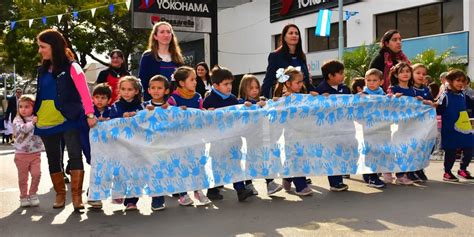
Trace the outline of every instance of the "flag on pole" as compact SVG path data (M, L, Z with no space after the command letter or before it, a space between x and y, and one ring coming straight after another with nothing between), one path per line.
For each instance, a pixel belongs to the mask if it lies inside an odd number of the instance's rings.
M127 10L131 10L130 9L131 0L126 0L126 1Z
M47 19L44 15L42 18L42 21L43 25L46 25L47 21Z
M326 37L330 35L330 28L332 11L331 10L323 9L319 11L318 18L316 24L315 36L322 36Z
M57 14L58 23L60 23L62 18L63 14L59 14L58 16Z
M34 19L30 19L28 20L29 24L29 28L31 28L32 22L33 24Z
M13 30L15 27L16 21L12 21L10 25L11 30Z
M350 17L357 15L359 12L355 12L345 11L346 20L345 18L346 21L350 19Z
M76 20L77 20L78 16L78 12L76 11L74 11L73 14L73 19Z
M114 4L110 4L109 7L110 14L113 15L114 13Z
M94 19L95 11L96 13L96 8L92 8L91 10L91 14Z

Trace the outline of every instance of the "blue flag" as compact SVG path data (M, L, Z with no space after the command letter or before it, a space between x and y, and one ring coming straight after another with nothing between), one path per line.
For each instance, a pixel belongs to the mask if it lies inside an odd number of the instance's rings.
M78 12L76 11L74 11L73 14L73 19L76 20L77 20L78 16Z
M42 21L43 25L46 25L47 21L47 19L44 15L42 18Z
M345 11L345 15L346 19L345 18L346 21L350 19L350 17L357 15L359 12L355 12Z
M113 15L114 13L114 4L110 4L109 7L110 14Z
M318 18L316 24L315 36L324 36L326 37L330 35L330 28L332 11L331 10L323 9L319 11Z
M13 30L15 27L16 21L12 21L10 25L11 30Z

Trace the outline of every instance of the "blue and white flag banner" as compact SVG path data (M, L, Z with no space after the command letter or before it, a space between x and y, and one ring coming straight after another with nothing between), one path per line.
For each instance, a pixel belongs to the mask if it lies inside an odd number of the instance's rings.
M93 200L103 200L108 198L137 197L144 195L157 196L196 190L258 178L272 178L298 176L326 176L330 175L409 171L422 169L428 165L430 153L435 142L437 127L435 110L412 97L391 98L387 96L357 95L317 96L295 94L267 104L264 108L235 106L209 111L171 107L167 109L158 108L153 111L141 111L133 118L121 118L99 123L91 132L92 161L89 198Z
M326 37L330 35L330 30L332 10L323 9L321 10L320 10L318 14L318 18L316 24L315 35L318 36L324 36Z

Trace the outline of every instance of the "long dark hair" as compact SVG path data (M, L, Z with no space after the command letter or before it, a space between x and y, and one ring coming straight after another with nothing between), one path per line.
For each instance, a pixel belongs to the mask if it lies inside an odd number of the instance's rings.
M206 71L206 84L210 85L211 84L210 71L208 66L207 63L203 62L199 62L201 63L196 64L195 68L194 68L197 74L197 68L200 66L204 67L204 68Z
M127 67L125 61L124 55L122 51L119 49L115 49L110 52L109 57L112 59L113 56L116 55L122 59L122 63L120 67L121 68L113 68L111 64L110 64L109 68L114 69L118 69L120 72L121 73L127 72Z
M62 34L58 31L54 29L47 29L37 34L37 40L38 40L51 46L52 55L50 59L46 60L42 58L42 63L41 70L46 71L52 66L54 76L58 74L63 71L68 70L70 62L74 60L74 55L69 48L66 40Z
M384 33L385 34L381 37L380 44L380 50L384 52L386 51L389 52L394 53L386 46L386 42L387 44L393 36L395 34L399 34L401 33L397 30L395 29L391 29Z
M280 52L284 54L287 59L290 60L290 56L289 47L285 40L284 41L285 36L291 27L293 27L297 29L299 35L299 39L295 50L296 57L300 60L304 62L306 62L306 57L304 53L302 48L302 44L301 33L298 27L294 24L287 24L283 29L280 38L281 45L276 51L276 52Z
M405 62L399 62L399 63L392 67L390 71L390 82L392 86L394 86L399 85L398 76L398 74L403 70L401 69L408 68L411 72L411 76L408 82L408 86L411 87L414 85L413 72L413 70L411 66Z

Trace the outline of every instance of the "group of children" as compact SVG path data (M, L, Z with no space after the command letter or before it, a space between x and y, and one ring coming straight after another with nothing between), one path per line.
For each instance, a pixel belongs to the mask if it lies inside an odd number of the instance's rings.
M147 91L152 97L149 101L142 101L143 92L140 80L132 76L125 76L118 83L119 99L109 107L112 91L106 83L96 85L93 91L93 99L95 115L99 121L123 117L132 117L140 110L146 109L152 110L158 107L165 109L169 106L177 106L183 109L192 108L210 110L240 104L257 104L263 107L266 99L260 97L260 83L254 75L245 75L241 80L238 98L232 94L233 74L225 67L215 66L211 72L212 88L204 99L196 91L196 72L192 67L183 66L176 69L173 76L177 88L172 92L168 79L158 74L149 80ZM458 117L465 117L463 111L466 111L466 100L471 99L464 94L467 78L463 72L458 70L450 71L447 76L448 86L435 104L430 91L423 82L423 78L426 74L426 67L420 64L411 66L405 63L399 63L391 69L391 86L388 92L388 96L409 96L416 97L429 105L435 106L443 118L442 137L443 147L446 151L444 181L456 181L457 177L450 173L455 160L457 148L462 148L464 155L458 175L466 179L474 179L466 169L471 159L474 143L474 135L466 130L465 121L459 121ZM40 148L32 134L32 129L36 120L32 113L33 98L23 96L20 100L19 116L13 123L18 143L15 161L18 165L21 200L31 200L30 204L38 205L36 192L39 181L39 154ZM278 83L273 94L274 100L296 93L308 93L312 95L351 94L350 90L344 83L344 66L340 61L332 60L324 64L321 69L324 80L312 91L307 91L304 85L302 73L298 67L289 66L277 75ZM295 194L303 196L311 195L314 191L308 186L309 180L305 177L283 178L281 185L270 179L266 179L267 187L267 194L271 195L281 190L290 191L292 183L296 186ZM364 82L356 93L371 95L386 95L381 87L383 80L383 73L376 69L369 69L365 75ZM422 169L414 172L396 173L396 184L407 185L428 180ZM232 183L240 202L258 193L250 180ZM201 190L192 190L197 201L204 205L223 198L219 186L207 190L206 196ZM393 183L392 174L383 174L384 182L380 179L378 174L364 174L363 179L370 187L383 188L388 183ZM345 191L349 187L344 183L342 175L328 176L331 191ZM139 198L114 199L114 203L123 203L127 210L136 210ZM151 209L155 211L165 209L164 196L152 197ZM179 205L191 205L195 202L185 192L177 194ZM29 193L27 191L28 170L34 176ZM90 200L89 204L95 208L100 208L103 204L99 201ZM19 162L29 159L29 166Z

